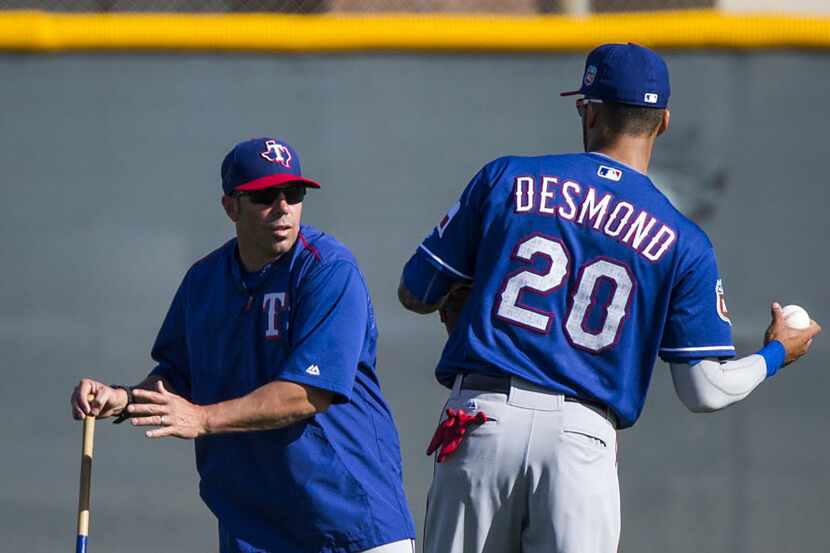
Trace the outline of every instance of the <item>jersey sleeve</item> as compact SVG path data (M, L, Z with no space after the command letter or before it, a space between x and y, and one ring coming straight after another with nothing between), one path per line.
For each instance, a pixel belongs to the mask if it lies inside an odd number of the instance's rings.
M732 341L731 324L725 302L722 281L720 277L714 252L710 245L682 274L673 288L659 355L665 361L688 362L708 357L728 358L735 356L735 348Z
M481 235L481 223L483 202L490 189L488 166L480 170L468 184L461 196L430 234L420 245L416 255L420 255L437 269L453 280L473 281L474 277L477 251Z
M405 266L402 275L402 281L407 290L417 298L427 305L435 305L448 293L453 282L457 280L450 277L447 273L442 271L434 264L430 260L425 252L419 248Z
M157 364L150 374L164 378L172 387L176 393L190 400L191 393L189 361L187 351L185 316L187 277L185 278L176 293L153 346L150 355Z
M368 292L362 276L356 266L352 262L340 260L310 271L302 281L292 308L291 352L286 362L276 369L275 378L312 386L334 392L334 403L349 402L357 368L366 337L369 308Z

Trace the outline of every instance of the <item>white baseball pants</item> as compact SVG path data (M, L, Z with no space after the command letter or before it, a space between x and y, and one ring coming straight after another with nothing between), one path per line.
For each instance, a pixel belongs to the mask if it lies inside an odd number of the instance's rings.
M415 549L414 540L406 539L387 544L366 550L360 553L415 553Z
M493 420L469 430L459 449L435 467L427 504L423 553L615 553L618 547L620 528L620 503L616 459L616 432L610 417L600 409L572 401L518 378L512 378L509 394L462 389L459 375L445 408L462 408L471 413L482 411Z

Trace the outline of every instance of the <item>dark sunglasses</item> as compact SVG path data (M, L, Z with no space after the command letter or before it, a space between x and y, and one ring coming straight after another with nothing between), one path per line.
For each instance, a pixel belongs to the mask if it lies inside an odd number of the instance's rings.
M274 187L259 190L239 192L236 193L237 197L242 196L247 196L252 203L260 205L271 205L283 195L287 204L292 205L300 203L303 199L305 195L305 187L272 188Z
M599 99L584 98L580 98L576 100L576 108L578 113L580 117L584 117L585 111L588 103L592 103L601 104L604 102Z

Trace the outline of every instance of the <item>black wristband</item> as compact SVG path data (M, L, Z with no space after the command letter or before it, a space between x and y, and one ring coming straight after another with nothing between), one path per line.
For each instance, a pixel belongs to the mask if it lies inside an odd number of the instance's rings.
M128 412L127 407L134 402L133 393L132 388L127 386L119 385L111 385L110 387L114 389L120 389L124 390L127 394L127 402L120 414L113 420L113 424L119 424L131 416Z

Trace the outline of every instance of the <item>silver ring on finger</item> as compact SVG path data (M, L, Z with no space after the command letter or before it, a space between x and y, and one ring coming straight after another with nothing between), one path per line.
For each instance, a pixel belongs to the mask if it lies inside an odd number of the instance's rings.
M160 420L160 422L161 426L165 426L165 419L164 415L161 415Z

